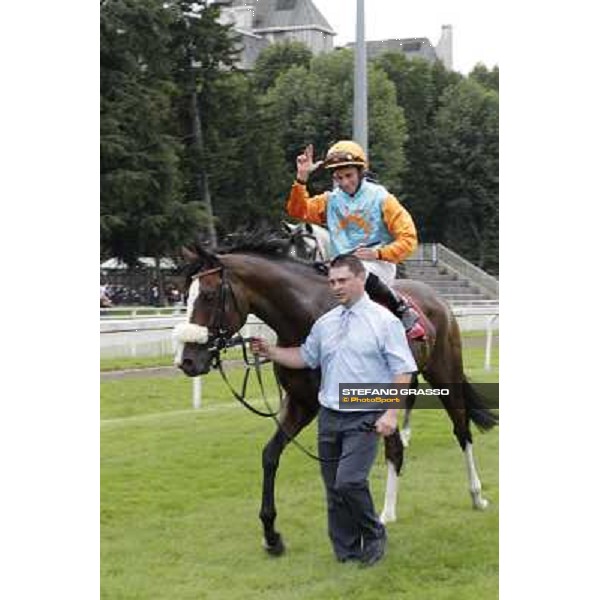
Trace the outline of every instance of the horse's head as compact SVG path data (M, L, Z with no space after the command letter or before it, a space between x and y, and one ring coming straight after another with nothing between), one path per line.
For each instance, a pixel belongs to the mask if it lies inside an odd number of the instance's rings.
M173 333L177 346L174 363L188 376L196 376L207 373L210 369L212 358L243 325L248 314L248 310L241 298L237 298L224 266L217 256L196 245L193 249L183 248L182 253L187 262L186 271L186 282L187 304L186 322L176 326Z
M291 242L290 247L290 256L309 261L326 261L329 257L328 247L329 243L329 238L327 230L321 227L309 223L291 224L284 221L282 224L283 229L290 237Z

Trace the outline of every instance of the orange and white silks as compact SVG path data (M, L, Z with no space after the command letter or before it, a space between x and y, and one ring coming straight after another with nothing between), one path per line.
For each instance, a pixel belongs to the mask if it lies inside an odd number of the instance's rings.
M327 226L331 237L331 249L334 256L348 252L361 244L368 245L379 241L381 259L393 263L399 263L409 256L417 247L417 234L412 218L393 195L382 186L364 179L359 190L353 197L338 188L330 192L310 197L305 185L296 182L292 187L287 203L287 211L290 216L304 221Z

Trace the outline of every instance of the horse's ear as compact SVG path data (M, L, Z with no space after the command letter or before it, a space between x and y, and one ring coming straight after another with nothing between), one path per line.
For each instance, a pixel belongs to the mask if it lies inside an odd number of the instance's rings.
M199 256L197 252L185 246L182 246L181 251L181 253L184 259L187 263L191 263L195 262L199 260Z
M285 221L281 221L283 222L281 223L283 228L287 233L291 233L294 231L295 227L291 224Z
M307 232L312 235L314 232L313 227L311 223L307 223L305 224L306 230Z

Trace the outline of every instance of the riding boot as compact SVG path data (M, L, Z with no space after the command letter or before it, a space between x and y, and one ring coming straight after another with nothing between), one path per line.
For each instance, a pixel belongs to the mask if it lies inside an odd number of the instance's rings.
M370 298L379 303L385 306L401 320L408 334L418 321L419 316L417 312L406 304L402 296L397 295L376 275L369 272L366 280L365 289Z

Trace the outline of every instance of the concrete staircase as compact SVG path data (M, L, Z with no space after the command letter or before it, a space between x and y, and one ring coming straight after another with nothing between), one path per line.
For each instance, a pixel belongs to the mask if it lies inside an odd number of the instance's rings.
M479 269L440 244L428 244L420 248L418 253L403 263L403 275L408 278L423 281L431 286L452 306L489 306L498 304L497 280Z
M406 261L404 273L407 278L423 281L433 287L450 305L462 304L480 304L480 301L490 300L494 300L491 295L480 290L480 288L473 286L470 281L457 275L451 273L441 265L436 265L431 262L411 261Z

